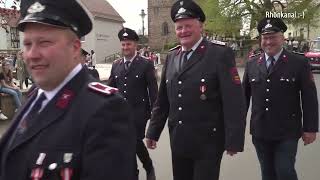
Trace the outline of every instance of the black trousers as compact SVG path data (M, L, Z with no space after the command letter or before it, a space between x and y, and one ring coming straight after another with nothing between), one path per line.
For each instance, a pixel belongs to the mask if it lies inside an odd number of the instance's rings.
M266 140L253 137L252 140L255 147L258 159L260 163L261 170L262 180L298 180L298 177L295 168L296 157L299 138L294 139L278 140Z
M222 152L216 153L216 155L208 157L203 157L199 159L194 159L190 158L182 157L178 155L172 154L173 177L174 180L218 180L219 178L221 159L222 159L223 151Z
M148 151L142 139L138 139L137 141L136 148L136 153L139 159L143 165L143 166L146 171L146 172L150 172L153 168L152 160L151 159ZM136 166L137 168L137 163Z

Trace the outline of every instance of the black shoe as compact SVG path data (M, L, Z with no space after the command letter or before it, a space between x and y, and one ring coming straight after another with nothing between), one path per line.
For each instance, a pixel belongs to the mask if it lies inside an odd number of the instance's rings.
M156 180L156 178L154 168L151 169L151 170L147 172L146 179L147 180Z

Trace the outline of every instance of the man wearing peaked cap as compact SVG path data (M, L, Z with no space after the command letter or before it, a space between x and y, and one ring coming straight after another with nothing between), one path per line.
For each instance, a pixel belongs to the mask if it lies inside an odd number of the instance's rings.
M171 11L171 17L175 25L175 29L176 35L181 45L174 48L168 53L161 78L158 96L152 112L152 115L146 136L147 146L152 149L156 148L157 142L168 118L172 158L173 176L175 180L219 180L220 164L224 150L229 155L234 155L238 152L243 151L244 142L245 120L245 103L240 80L235 63L235 58L231 49L222 45L207 41L202 36L205 16L201 8L194 1L180 0L173 4Z
M313 143L316 139L316 135L319 125L317 92L313 76L307 59L302 56L288 52L283 46L285 39L283 34L288 28L280 18L264 18L258 24L257 29L260 35L260 44L263 51L261 55L253 58L247 62L243 79L243 88L245 93L248 110L251 99L252 104L252 108L250 133L252 134L252 141L255 147L261 169L262 180L297 180L298 178L295 168L295 164L298 142L301 136L305 145Z
M17 27L24 33L23 42L24 48L23 59L35 83L33 90L24 105L20 108L7 131L2 137L0 143L0 180L58 179L69 179L78 180L82 179L99 180L105 179L116 180L132 180L136 148L135 129L134 124L130 116L130 108L117 92L117 89L101 84L88 74L81 64L81 44L80 37L84 36L91 31L92 23L84 8L76 0L21 0L21 19Z
M257 27L258 32L263 35L266 34L270 34L278 32L282 32L283 33L287 30L287 26L286 25L282 20L283 19L275 18L263 18L259 23Z
M155 101L158 91L158 87L153 62L146 59L137 53L137 43L139 38L136 32L129 28L124 28L119 31L118 36L120 41L123 58L118 59L113 63L110 76L107 85L118 88L120 92L131 107L134 120L136 127L137 140L136 149L137 149L136 153L146 171L147 180L156 180L153 164L147 149L144 144L143 140L145 136L145 129L147 121L150 119L151 114L151 110ZM138 179L137 163L136 165L135 170L137 170L136 179Z
M181 0L183 1L178 1L174 3L171 9L171 19L175 22L180 19L189 18L195 18L202 22L204 22L206 17L205 16L204 12L202 10L194 1L190 0Z
M19 21L18 28L19 30L24 31L24 26L25 28L26 23L35 22L49 25L53 26L70 28L73 31L80 37L84 36L90 32L92 28L92 23L89 17L86 12L78 2L77 0L57 0L53 1L45 0L22 0L21 5L21 14L23 18Z
M118 34L118 37L120 41L131 40L131 41L135 41L135 42L139 41L139 38L136 32L133 30L129 28L124 28L120 30Z

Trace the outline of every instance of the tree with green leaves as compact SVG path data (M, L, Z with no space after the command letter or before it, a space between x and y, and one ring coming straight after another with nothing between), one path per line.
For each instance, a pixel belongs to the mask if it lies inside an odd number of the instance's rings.
M286 22L291 24L294 26L305 26L308 28L317 26L319 19L317 19L320 13L320 0L196 0L203 8L207 16L209 21L207 25L208 29L217 33L223 33L223 29L227 34L230 30L235 34L240 25L242 28L242 21L247 20L250 25L250 30L255 28L259 20L266 16L266 12L279 12L290 13L297 12L302 14L303 12L304 18L292 18L284 19Z

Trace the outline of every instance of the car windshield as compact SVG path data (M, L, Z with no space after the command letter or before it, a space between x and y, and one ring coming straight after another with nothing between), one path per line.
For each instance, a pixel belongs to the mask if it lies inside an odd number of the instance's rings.
M320 41L311 41L310 46L310 51L315 52L320 52Z

